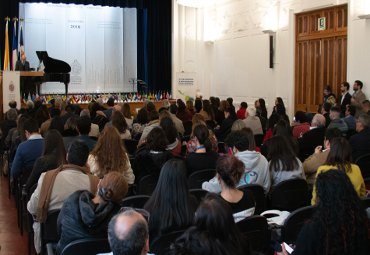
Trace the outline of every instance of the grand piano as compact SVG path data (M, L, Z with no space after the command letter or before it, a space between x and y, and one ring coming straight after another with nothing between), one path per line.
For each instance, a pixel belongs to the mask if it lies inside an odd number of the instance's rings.
M51 58L46 51L36 51L36 53L40 61L41 64L42 61L45 68L44 69L44 73L42 78L41 83L48 82L59 82L64 83L65 87L65 93L67 96L68 92L68 85L70 81L70 78L71 66L67 63L63 61ZM40 93L40 83L37 83L37 88L39 95Z
M63 61L55 59L49 57L46 51L36 51L40 64L43 63L44 67L43 71L20 71L21 85L21 96L26 99L29 94L40 94L40 87L42 83L49 82L59 82L64 83L65 87L65 94L68 95L68 87L70 80L70 74L71 68L69 64Z

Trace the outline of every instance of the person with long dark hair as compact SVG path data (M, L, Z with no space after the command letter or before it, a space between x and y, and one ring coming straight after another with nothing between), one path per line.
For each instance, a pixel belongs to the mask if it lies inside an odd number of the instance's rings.
M250 254L249 249L242 241L242 236L235 223L233 218L231 208L227 205L226 201L219 196L213 193L209 193L202 202L195 213L194 224L183 235L179 237L171 248L171 254L182 255L246 255Z
M352 163L351 152L351 148L347 139L342 137L338 137L333 139L330 143L330 151L327 158L325 165L320 166L317 171L317 176L321 173L327 171L331 169L335 169L346 173L353 185L359 197L364 198L366 195L366 189L363 177L362 176L361 171L358 165ZM317 203L316 196L316 188L314 184L311 203L313 205Z
M197 206L197 202L196 198L189 194L188 185L186 174L186 168L184 162L179 159L170 159L163 166L155 189L149 200L147 202L144 207L150 214L149 229L150 237L152 241L164 234L173 231L187 228L192 224L194 213Z
M167 146L167 150L171 152L173 156L176 156L181 157L181 153L182 149L181 146L181 142L178 136L179 136L175 125L171 117L165 117L160 120L160 125L165 133L169 143Z
M188 110L184 102L180 99L178 99L177 102L178 109L176 115L176 117L182 121L182 123L190 122L192 119L193 114Z
M31 191L30 190L38 181L41 174L49 170L52 170L65 163L66 157L66 152L63 141L63 138L59 132L54 129L50 129L52 130L47 131L44 141L44 146L42 154L35 162L31 173L28 179L25 187L27 191Z
M334 255L338 254L349 255L364 255L369 254L368 224L369 224L365 211L359 198L350 180L343 171L339 171L332 169L318 175L316 184L318 200L313 217L304 225L298 236L295 249L292 254L297 255ZM277 254L288 254L283 247L283 252Z
M268 150L267 159L269 162L269 167L271 178L271 186L272 188L281 182L287 180L291 179L300 178L305 179L305 175L303 169L302 163L296 156L291 145L289 143L283 136L277 135L268 140Z
M132 126L132 132L131 132L133 139L139 140L144 129L148 124L149 122L149 118L147 110L144 107L139 110L135 120Z
M261 117L262 117L267 120L267 110L265 100L263 98L259 98L259 99L255 101L255 107L257 111L257 112L256 116Z
M122 139L131 139L131 133L130 133L128 125L122 112L120 111L113 111L111 119L113 127L114 126L119 132L121 140Z
M161 127L154 127L149 133L143 144L139 146L138 150L136 152L134 163L134 167L135 181L139 182L142 177L149 174L158 177L160 173L162 167L166 161L172 158L171 152L167 151L168 140L165 133Z
M196 146L196 150L188 155L186 159L186 163L188 174L189 175L194 172L198 170L209 169L215 169L218 156L217 152L212 151L212 144L209 138L209 131L206 125L200 125L195 126L192 136L193 141Z

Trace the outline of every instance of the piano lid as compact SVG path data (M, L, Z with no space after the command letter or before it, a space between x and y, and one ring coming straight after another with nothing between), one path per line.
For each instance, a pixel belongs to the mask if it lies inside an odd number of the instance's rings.
M47 73L69 73L71 70L71 66L67 63L61 60L54 59L48 56L48 55L47 51L36 51L36 53L41 63L42 60L45 67L44 72Z

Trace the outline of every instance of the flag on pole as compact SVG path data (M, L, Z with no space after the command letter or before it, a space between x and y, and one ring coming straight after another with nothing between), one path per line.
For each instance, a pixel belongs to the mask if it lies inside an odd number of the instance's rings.
M22 52L24 52L24 46L23 35L22 20L20 22L20 30L19 34L20 38L19 45L19 50L20 54Z
M18 48L17 31L17 20L15 17L13 20L13 29L12 46L12 52L11 69L14 70L15 70L16 63L18 59Z
M10 70L9 53L9 44L8 29L8 25L9 19L6 20L5 35L5 42L4 55L4 59L3 70Z

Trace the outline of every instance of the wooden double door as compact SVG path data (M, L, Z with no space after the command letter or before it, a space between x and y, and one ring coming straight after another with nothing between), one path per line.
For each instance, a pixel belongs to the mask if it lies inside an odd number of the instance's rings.
M347 5L342 5L334 7L300 14L296 14L296 40L295 63L295 111L299 110L311 112L316 112L319 106L323 101L323 90L326 85L330 85L334 93L339 97L340 93L340 84L346 80L347 68ZM324 18L324 30L319 29L320 26L319 19Z

